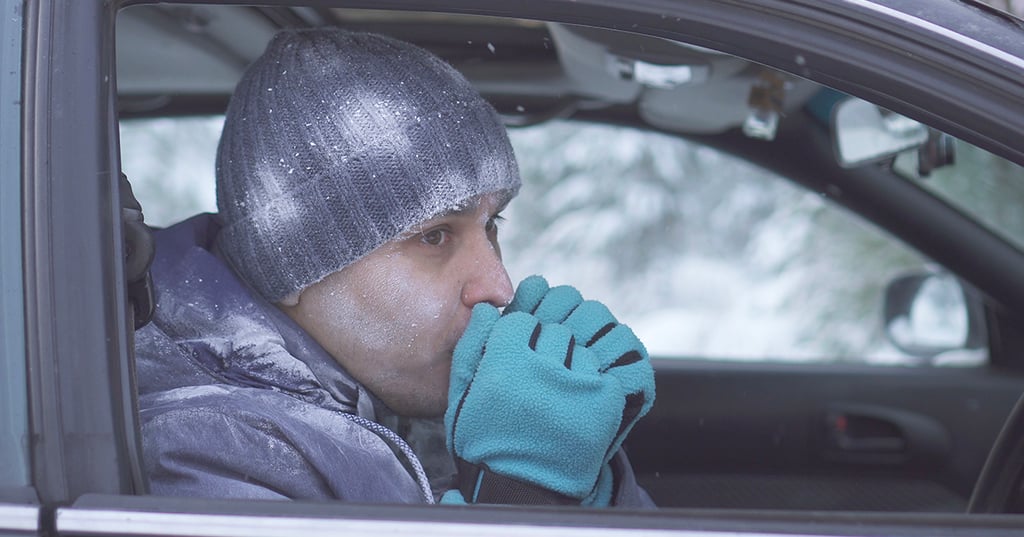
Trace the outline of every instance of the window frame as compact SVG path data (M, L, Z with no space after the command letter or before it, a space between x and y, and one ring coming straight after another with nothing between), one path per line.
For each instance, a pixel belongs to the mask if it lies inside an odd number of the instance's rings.
M24 3L25 37L23 83L23 234L25 275L26 349L28 359L32 484L43 503L68 502L90 492L124 493L143 490L133 403L134 381L129 361L130 335L126 327L126 301L118 183L114 62L113 51L114 6L98 1L56 0Z

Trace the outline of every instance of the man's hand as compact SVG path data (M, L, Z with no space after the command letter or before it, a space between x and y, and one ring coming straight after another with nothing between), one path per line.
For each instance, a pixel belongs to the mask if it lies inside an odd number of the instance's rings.
M654 376L645 349L629 328L618 323L603 304L584 300L574 288L563 286L550 289L542 277L535 276L523 281L503 316L488 304L477 304L468 327L454 352L446 424L448 446L459 467L459 489L469 503L607 503L612 479L607 465L636 421L647 412L654 402Z

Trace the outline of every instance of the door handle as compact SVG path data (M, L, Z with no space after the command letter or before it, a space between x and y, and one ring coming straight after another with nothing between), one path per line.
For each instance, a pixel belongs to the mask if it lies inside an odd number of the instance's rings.
M937 419L923 414L888 407L858 404L835 404L827 410L824 417L822 454L826 459L837 462L864 464L908 464L937 460L948 452L950 443L948 431Z

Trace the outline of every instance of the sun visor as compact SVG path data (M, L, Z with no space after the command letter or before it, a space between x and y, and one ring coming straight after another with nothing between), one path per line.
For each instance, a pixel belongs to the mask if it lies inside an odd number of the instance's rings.
M751 134L767 138L773 134L774 124L753 125L750 118L757 118L756 101L761 88L766 87L771 90L762 100L778 103L778 116L799 105L817 88L811 83L806 87L797 80L736 57L709 49L675 41L613 30L551 23L549 29L556 46L562 67L571 83L575 94L617 104L636 104L639 115L647 122L657 127L680 132L708 134L721 132L742 125L753 130L760 126L766 132Z

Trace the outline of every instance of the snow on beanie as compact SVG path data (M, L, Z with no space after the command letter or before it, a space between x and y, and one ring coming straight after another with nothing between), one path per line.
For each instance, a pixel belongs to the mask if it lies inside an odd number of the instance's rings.
M224 226L218 238L218 246L236 271L266 299L275 303L339 270L424 221L486 193L503 192L512 197L521 184L511 145L496 112L455 69L422 48L384 36L333 29L289 30L278 34L242 77L229 104L217 156L217 204Z

